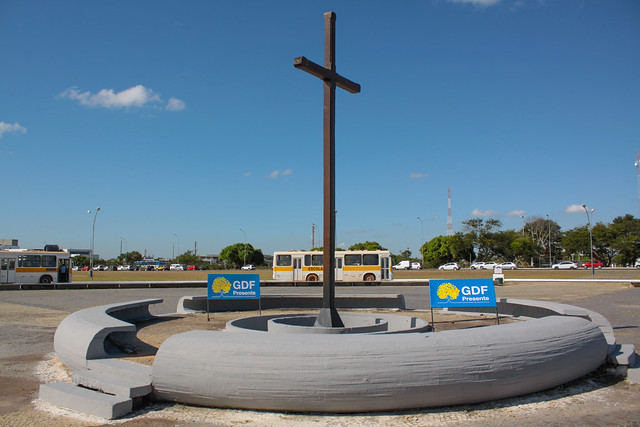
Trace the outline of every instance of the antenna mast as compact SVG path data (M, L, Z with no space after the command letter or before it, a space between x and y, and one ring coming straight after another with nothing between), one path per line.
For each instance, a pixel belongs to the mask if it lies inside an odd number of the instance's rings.
M451 189L452 188L448 187L448 206L447 227L446 236L451 236L454 234L453 229L452 217L451 206Z

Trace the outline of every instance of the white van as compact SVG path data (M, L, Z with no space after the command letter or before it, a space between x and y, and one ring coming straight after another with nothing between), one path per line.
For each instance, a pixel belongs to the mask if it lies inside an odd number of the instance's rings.
M395 264L392 268L397 270L410 269L411 269L411 261L407 260L402 260L404 261L400 261L396 266Z

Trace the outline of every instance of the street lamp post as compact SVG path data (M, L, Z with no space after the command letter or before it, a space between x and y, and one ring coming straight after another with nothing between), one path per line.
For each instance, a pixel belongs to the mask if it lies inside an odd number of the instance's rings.
M91 215L92 215L91 209L87 211L92 221L92 236L91 240L90 259L90 276L93 281L93 275L94 253L95 231L95 224L98 212L102 209L98 206L95 212L95 213L92 217Z
M417 218L420 221L421 225L421 239L419 247L419 249L421 253L422 265L424 269L424 254L421 250L421 246L424 244L423 225L423 221L418 215Z
M240 227L240 231L242 231L244 235L243 252L243 266L246 265L246 232L241 228Z
M552 263L551 244L551 225L550 221L549 216L547 213L546 215L548 223L548 236L549 256L549 265L551 268Z
M589 230L590 240L590 254L591 272L592 278L594 275L593 252L592 228L590 218L589 211L586 205L584 203L582 206L587 216ZM595 209L591 209L591 213L593 213Z

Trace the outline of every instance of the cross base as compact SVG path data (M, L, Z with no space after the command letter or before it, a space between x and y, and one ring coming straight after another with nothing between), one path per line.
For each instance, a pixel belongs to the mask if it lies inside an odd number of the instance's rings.
M334 308L322 308L319 313L316 319L314 326L319 327L345 327L339 315L338 311Z

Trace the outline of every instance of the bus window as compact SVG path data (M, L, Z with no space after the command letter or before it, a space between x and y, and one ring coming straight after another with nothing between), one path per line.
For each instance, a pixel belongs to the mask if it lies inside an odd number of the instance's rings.
M323 255L312 255L312 266L323 266Z
M378 254L364 254L363 257L363 265L368 266L375 266L379 265L379 258Z
M276 265L279 266L291 266L292 264L292 256L290 255L277 255L276 260Z
M43 255L42 258L42 267L57 267L56 255Z
M18 267L28 267L26 268L40 267L41 261L41 256L39 255L20 255L18 259Z
M344 265L347 266L358 266L362 265L362 256L359 254L345 254L344 259Z

